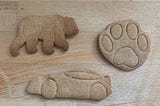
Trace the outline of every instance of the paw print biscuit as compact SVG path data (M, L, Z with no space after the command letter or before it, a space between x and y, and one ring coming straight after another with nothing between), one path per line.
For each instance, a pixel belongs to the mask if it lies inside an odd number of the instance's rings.
M46 78L40 77L36 77L31 80L28 85L26 89L28 93L41 95L45 98L52 99L57 97L60 98L69 98L82 99L101 100L110 95L111 93L111 83L110 78L109 76L105 76L103 77L96 73L92 71L85 69L75 69L77 70L72 70L54 74L49 74L48 79L47 77L45 81L44 79Z
M26 46L26 51L31 54L36 53L37 51L37 47L38 40L42 40L43 41L42 45L42 49L45 54L51 54L54 52L53 47L55 45L58 47L62 48L66 51L67 49L68 51L69 45L66 39L65 40L65 36L72 36L78 34L79 31L76 23L74 19L73 18L65 17L59 15L43 16L33 15L35 16L28 16L22 19L20 23L19 23L17 35L15 39L13 41L10 47L10 51L13 56L15 56L19 55L19 50L21 46L25 44Z
M141 66L145 61L149 53L150 49L150 40L148 34L144 32L143 31L140 26L136 21L130 20L123 20L125 21L120 21L112 23L106 27L104 31L100 34L99 39L99 47L101 51L101 52L107 60L117 67L123 70L128 71L133 70Z

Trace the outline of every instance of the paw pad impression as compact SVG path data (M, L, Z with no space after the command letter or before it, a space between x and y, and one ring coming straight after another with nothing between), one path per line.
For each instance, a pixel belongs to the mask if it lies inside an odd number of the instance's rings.
M145 61L149 53L150 49L150 40L148 35L141 29L139 24L135 21L131 20L123 20L125 21L120 21L114 22L107 26L101 34L100 33L99 40L99 45L101 52L107 60L117 67L123 70L128 71L135 69L141 66Z

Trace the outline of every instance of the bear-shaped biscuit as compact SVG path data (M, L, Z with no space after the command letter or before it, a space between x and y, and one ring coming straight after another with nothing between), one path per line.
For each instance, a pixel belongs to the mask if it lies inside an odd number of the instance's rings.
M124 20L122 21L114 22L107 26L101 34L100 33L99 40L99 47L101 51L101 52L107 60L117 67L123 70L128 71L135 69L141 66L145 61L149 53L150 49L150 40L148 34L144 32L143 31L140 26L136 21L132 20Z
M74 19L73 18L65 17L58 15L42 16L35 15L31 16L28 16L22 19L19 24L18 29L17 35L13 42L12 43L10 49L11 54L14 56L20 55L19 54L19 50L22 45L26 44L26 49L28 53L32 54L37 52L37 48L36 47L39 39L43 41L42 45L42 49L45 54L51 54L54 52L53 47L55 45L58 47L63 48L65 51L68 50L69 45L65 38L65 34L67 36L72 36L78 34L79 31L76 23Z
M103 77L96 73L92 71L85 69L74 69L76 70L72 70L58 73L54 74L48 74L50 75L46 78L47 77L38 76L34 77L28 84L26 88L26 90L28 93L41 95L46 98L51 99L58 97L59 98L69 98L82 99L101 100L110 95L111 93L111 83L110 78L109 76L105 76Z

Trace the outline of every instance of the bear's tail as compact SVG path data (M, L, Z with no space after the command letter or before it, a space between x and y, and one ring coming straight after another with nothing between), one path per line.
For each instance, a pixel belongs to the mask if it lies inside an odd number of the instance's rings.
M23 27L22 23L21 23L18 30L18 34L16 38L15 38L11 44L10 49L10 53L14 56L18 56L19 54L19 48L25 43L25 39L23 33Z

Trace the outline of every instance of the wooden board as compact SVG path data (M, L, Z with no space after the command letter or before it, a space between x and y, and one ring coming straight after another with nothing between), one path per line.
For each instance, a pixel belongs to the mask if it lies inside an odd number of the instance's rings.
M0 105L27 106L37 106L70 105L75 106L82 105L86 106L90 105L125 106L159 106L160 104L160 58L160 1L120 1L90 0L81 0L77 1L71 0L56 0L38 1L25 0L21 1L14 1L10 2L2 1L0 3L0 49L1 47L0 54ZM94 70L102 75L110 75L112 82L112 89L113 93L107 98L99 102L92 101L86 100L75 100L61 99L47 100L40 97L41 96L30 95L25 92L25 88L28 81L31 77L41 74L45 75L56 72L68 70L75 68L86 68ZM17 57L12 57L9 52L9 48L10 44L16 35L16 31L17 25L20 19L26 16L31 15L37 15L45 15L58 14L66 16L74 17L80 29L80 33L72 39L68 38L68 41L70 46L69 51L65 52L62 51L58 48L55 49L55 54L48 56L44 55L41 51L41 42L38 46L39 50L36 54L30 55L26 53L24 47L20 51L20 55ZM116 68L106 61L100 53L97 44L97 39L98 35L105 27L105 26L114 21L121 20L125 19L133 19L138 21L141 25L142 29L150 35L151 41L151 51L144 65L134 71L130 72L124 72Z

